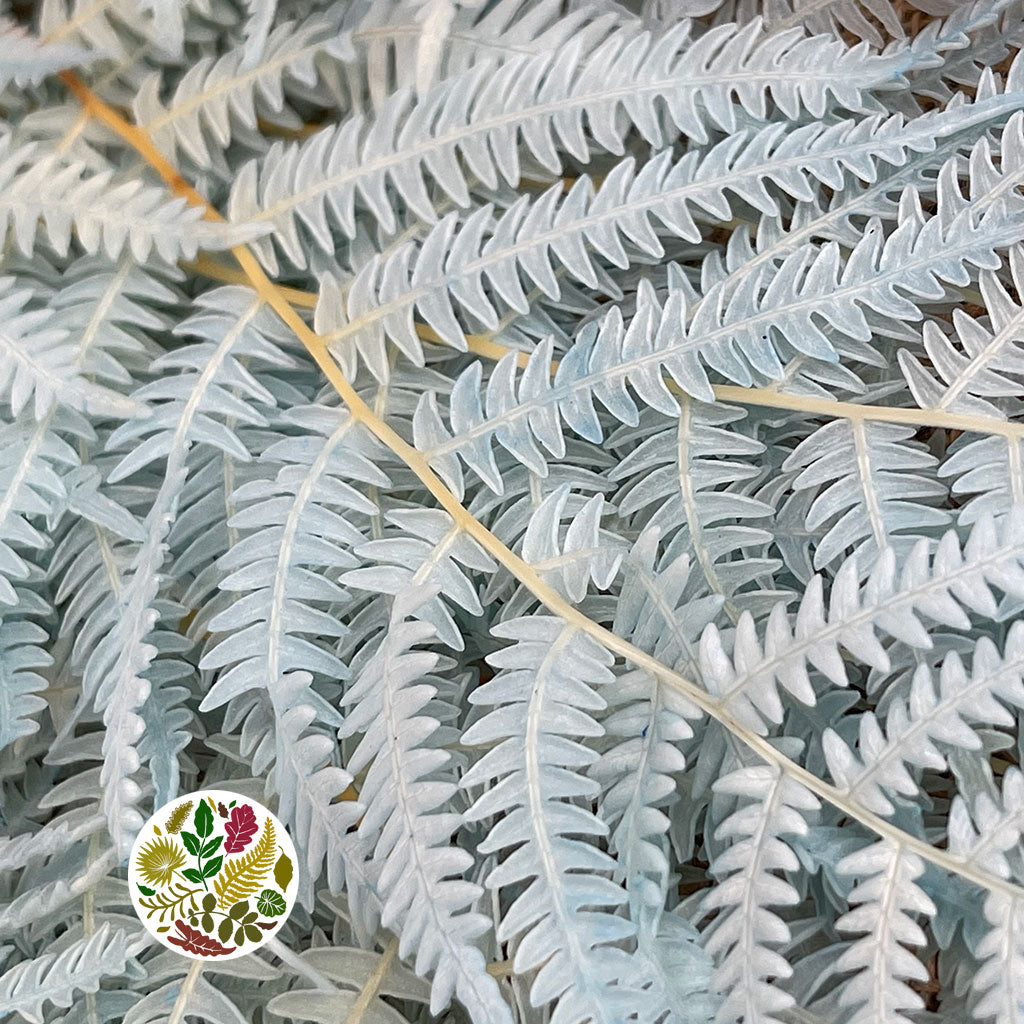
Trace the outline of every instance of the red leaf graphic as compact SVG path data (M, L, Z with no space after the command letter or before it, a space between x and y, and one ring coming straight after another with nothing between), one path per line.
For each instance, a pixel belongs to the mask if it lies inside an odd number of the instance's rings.
M170 943L180 946L187 952L204 956L213 956L229 954L235 951L236 947L225 947L216 940L197 929L191 928L182 920L177 920L175 924L182 937L169 935L167 938Z
M224 848L225 853L236 853L242 851L252 840L259 827L254 811L249 805L241 804L231 810L229 821L224 824L227 838Z

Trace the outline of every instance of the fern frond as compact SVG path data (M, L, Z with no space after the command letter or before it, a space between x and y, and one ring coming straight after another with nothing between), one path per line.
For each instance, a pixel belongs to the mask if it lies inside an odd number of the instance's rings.
M893 546L899 555L905 554L920 536L932 535L949 524L949 514L941 508L947 491L935 475L937 460L921 445L914 442L914 428L902 425L837 419L822 426L800 442L783 464L783 471L796 471L792 486L795 493L808 492L803 500L809 501L805 525L809 532L826 528L814 548L814 565L817 570L851 550L863 551L866 560L870 560L887 547Z
M73 233L87 254L102 252L112 260L127 250L139 263L146 261L152 252L165 262L194 257L200 248L213 250L227 248L263 233L260 227L241 225L230 227L203 220L201 211L170 195L165 189L130 179L116 185L112 171L89 172L80 162L66 162L30 143L13 150L8 137L0 141L0 240L11 240L26 257L33 254L41 221L49 245L60 255L67 254Z
M1005 416L998 399L1015 398L1020 392L1020 377L1024 372L1024 353L1020 346L1024 338L1024 306L1015 301L996 273L983 271L978 281L988 316L987 323L981 323L961 309L953 309L953 329L959 348L934 320L924 323L924 350L930 366L926 368L917 356L905 348L899 351L900 366L917 403L922 409L939 409L1001 418ZM1017 246L1010 249L1008 262L1011 280L1019 296L1024 285L1024 250Z
M8 277L0 280L0 397L7 401L16 417L31 399L35 418L40 420L56 402L100 417L128 418L143 411L140 405L82 375L78 348L69 342L68 332L58 326L52 311L26 309L32 296L31 288L19 287L16 279Z
M932 645L922 617L959 630L970 627L970 614L995 616L998 608L994 588L1016 597L1024 597L1024 566L1018 546L1024 533L1024 517L1019 509L996 526L990 518L979 520L962 549L954 530L948 531L936 545L920 539L899 566L891 548L882 553L862 586L856 556L849 557L835 573L827 607L820 576L811 578L796 613L791 619L782 603L775 606L765 623L762 641L752 616L744 611L731 638L732 654L727 653L728 639L711 623L701 637L700 675L709 692L751 729L764 733L767 722L781 722L783 711L777 685L811 706L817 699L808 669L812 667L837 687L849 685L839 647L844 647L854 658L883 672L891 663L876 630L922 651Z
M415 969L421 975L434 974L430 1010L436 1014L455 995L476 1019L511 1023L512 1017L474 941L488 927L485 917L471 909L481 890L465 877L473 858L450 842L461 818L449 808L457 787L450 767L451 755L430 742L440 723L424 712L437 690L419 680L437 664L437 655L412 649L434 635L430 623L406 621L425 595L419 587L410 587L395 599L390 622L377 650L364 663L342 701L350 709L343 730L346 735L362 734L346 768L355 775L368 768L360 796L366 809L357 834L361 841L375 839L373 860L379 873L378 887L383 898L382 924L400 933L399 954L404 957L415 953Z
M479 597L466 571L493 573L495 566L489 556L443 511L431 509L397 508L382 517L392 529L385 529L383 538L361 542L354 553L372 564L348 571L340 579L341 584L362 590L399 596L409 588L435 587L439 591L417 602L410 614L431 625L438 639L455 650L463 649L461 635L442 597L464 609L471 615L481 615L483 611Z
M633 26L638 34L643 27L639 19L631 19L625 11L579 8L570 11L554 0L525 4L520 0L503 0L485 7L458 6L449 11L453 18L444 33L434 33L428 44L436 52L434 74L428 76L418 60L427 28L421 7L399 0L384 0L369 6L352 30L352 42L358 59L354 67L348 68L353 107L362 108L364 89L369 95L369 105L377 109L392 93L415 88L420 96L440 78L451 78L482 60L500 61L526 54L553 53L576 39L583 53L592 52L613 29Z
M548 616L536 615L495 625L494 636L515 642L487 659L499 670L494 679L472 692L470 702L492 709L464 733L465 744L491 746L462 778L465 788L493 782L466 813L471 821L499 816L479 846L484 854L512 848L486 878L488 888L515 887L515 895L498 929L499 941L516 941L515 972L537 971L530 990L534 1006L557 1000L558 1020L606 1022L644 1006L644 993L632 987L639 974L629 955L614 943L630 939L635 927L613 912L625 901L625 893L604 875L614 870L614 860L582 837L602 837L608 828L576 798L591 799L597 787L581 773L597 756L579 740L602 733L592 714L605 706L595 687L613 681L608 655L573 627Z
M941 664L937 688L928 664L921 664L913 674L907 698L896 696L888 706L883 730L874 712L859 717L856 754L834 729L828 728L821 737L828 768L837 786L872 810L888 816L895 811L884 791L914 798L920 790L905 765L941 772L947 770L947 748L981 749L982 740L970 723L1011 727L1016 719L1006 708L1024 708L1024 624L1016 622L1009 631L1002 656L991 639L982 637L975 646L970 672L956 651L949 652Z
M32 1024L44 1024L43 1006L48 1001L61 1008L72 1006L76 992L95 992L104 978L123 975L134 952L130 934L121 929L112 930L104 923L88 938L79 939L59 954L50 953L18 964L0 976L0 1014L16 1013Z
M917 882L925 870L920 858L887 841L879 841L845 857L837 866L838 873L859 876L849 901L856 906L836 922L836 928L843 932L865 932L836 961L835 970L857 972L844 986L840 998L840 1005L853 1013L849 1024L909 1024L912 1019L903 1012L921 1010L924 1005L922 998L907 982L928 980L928 970L905 946L924 946L927 939L916 918L921 915L928 917L936 912L936 906Z
M277 25L269 35L258 59L252 59L248 46L242 46L218 57L210 56L197 61L179 81L172 96L164 104L160 96L162 75L148 75L132 100L133 116L171 161L183 156L203 170L224 164L223 151L239 129L248 134L256 134L258 117L280 115L285 109L285 83L293 81L312 88L319 78L315 60L321 55L344 53L345 38L337 36L331 21L320 14L301 23L287 22Z
M366 516L376 513L376 506L357 488L361 484L386 488L390 481L372 462L379 449L355 420L325 406L289 410L284 420L310 433L276 442L265 451L260 461L279 466L275 478L256 479L241 485L233 496L240 509L228 523L241 535L220 561L221 587L226 593L243 595L209 621L210 630L224 636L201 658L201 669L222 669L201 708L215 708L255 687L282 686L287 678L300 670L315 671L332 678L344 678L348 672L335 656L310 638L340 635L334 617L326 613L326 606L344 600L345 593L331 577L358 564L350 551L365 539L360 527L346 519L344 513ZM279 694L281 711L298 703L297 693Z
M31 735L40 728L33 717L46 706L46 700L37 695L46 688L47 682L35 669L48 667L53 660L42 645L48 640L48 634L41 626L24 617L8 613L0 618L0 751L20 737Z
M1021 937L1021 925L1024 906L1021 901L1000 893L991 893L985 898L984 911L989 929L975 952L982 963L971 979L973 991L979 998L973 1013L979 1019L994 1019L997 1024L1011 1024L1019 1014L1019 1008L1024 998L1024 942ZM985 793L978 795L971 810L961 795L955 797L950 809L949 826L949 847L953 853L980 864L1000 878L1010 878L1012 851L1018 845L1024 826L1024 778L1019 769L1011 767L1003 777L999 805Z
M3 17L0 21L0 90L12 83L19 88L38 84L46 77L60 70L88 63L96 57L87 50L61 43L48 43L34 36L23 27Z
M733 838L724 852L713 859L711 870L720 880L705 898L704 909L719 911L705 938L704 946L719 961L714 974L715 987L727 995L716 1016L718 1024L741 1020L746 1024L775 1024L794 1001L778 983L793 974L787 960L772 948L786 943L791 936L787 924L770 907L798 904L799 895L784 873L797 870L798 859L783 836L804 836L808 830L805 815L818 809L819 801L802 786L770 766L754 768L741 768L719 778L714 785L715 792L739 797L742 804L716 829L716 838Z
M773 507L742 490L742 483L756 476L764 444L730 425L743 421L743 410L720 404L708 405L680 395L678 420L668 422L653 412L642 414L638 428L624 428L611 436L608 443L634 446L609 475L621 485L614 499L620 515L631 516L635 525L658 529L665 544L685 544L712 593L723 596L731 613L773 599L771 589L760 587L756 599L741 592L754 579L776 571L780 563L761 555L772 535L765 527Z
M591 143L617 156L623 152L624 127L632 123L655 148L669 144L656 111L663 102L676 129L701 143L709 139L708 127L736 130L734 99L755 118L764 118L766 93L792 118L804 107L821 117L831 97L851 110L863 109L862 91L889 79L894 61L818 38L780 37L758 41L756 21L744 27L720 26L691 41L691 23L683 22L658 39L631 31L613 32L588 55L576 39L554 59L549 53L499 63L483 62L439 84L417 103L401 92L384 104L370 124L361 115L296 145L274 147L261 175L255 163L246 166L231 190L231 220L271 226L289 261L302 268L307 264L296 231L304 223L320 246L330 252L332 227L353 237L355 200L360 197L387 231L395 230L388 184L417 215L432 222L437 217L427 189L425 170L457 206L469 206L468 180L457 159L461 156L470 174L493 189L501 179L514 186L520 178L520 159L514 144L521 137L532 157L554 175L561 170L560 149L586 163ZM804 145L824 133L825 148L858 129L809 127L798 132ZM787 147L776 127L753 150ZM717 151L716 161L735 155L739 140ZM897 145L895 125L889 125L884 151ZM343 158L352 151L360 156L350 168ZM273 265L270 249L263 245L261 254ZM693 160L684 160L679 176L685 175Z

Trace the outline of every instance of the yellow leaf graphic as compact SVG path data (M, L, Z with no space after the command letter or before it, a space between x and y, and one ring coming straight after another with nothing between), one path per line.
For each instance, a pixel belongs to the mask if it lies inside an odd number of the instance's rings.
M276 838L272 821L268 816L265 821L263 834L252 849L246 855L227 860L214 881L214 890L218 898L218 906L223 909L250 896L263 887L264 881L273 866L276 849Z

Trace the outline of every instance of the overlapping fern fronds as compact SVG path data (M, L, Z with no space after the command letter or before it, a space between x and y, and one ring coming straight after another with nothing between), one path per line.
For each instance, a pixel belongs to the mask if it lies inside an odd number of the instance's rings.
M1018 1L486 0L190 0L44 0L0 13L0 888L0 1019L52 1022L427 1021L530 1024L1015 1023L1024 1017L1024 775L1024 293L1024 5ZM215 785L269 801L296 841L301 905L267 948L223 971L162 953L130 914L123 864L143 819L178 793ZM221 906L255 896L276 854L270 832L225 875ZM178 822L167 818L161 867L172 871Z

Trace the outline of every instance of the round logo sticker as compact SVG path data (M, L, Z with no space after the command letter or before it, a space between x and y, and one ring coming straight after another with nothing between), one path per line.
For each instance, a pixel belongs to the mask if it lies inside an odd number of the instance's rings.
M224 790L206 790L180 797L164 806L148 820L134 842L129 861L129 885L135 910L151 934L170 949L196 959L237 957L254 951L277 931L294 905L297 890L296 857L292 841L275 815L255 801Z

